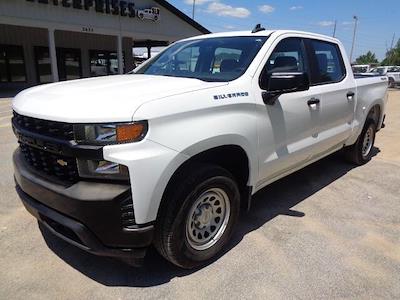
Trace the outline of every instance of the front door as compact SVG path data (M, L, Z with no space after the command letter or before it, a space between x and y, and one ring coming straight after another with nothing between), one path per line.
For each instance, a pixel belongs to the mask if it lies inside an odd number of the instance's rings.
M273 105L264 104L262 97L262 91L258 83L259 78L255 76L253 85L256 97L259 143L258 147L259 167L259 178L257 186L259 188L287 173L297 166L301 166L309 156L312 148L315 142L315 126L317 121L318 111L317 106L308 104L311 98L318 98L320 95L307 91L302 91L289 93L281 95ZM301 38L291 38L283 38L275 47L272 53L268 59L264 68L263 72L273 73L308 72L308 64L303 41Z

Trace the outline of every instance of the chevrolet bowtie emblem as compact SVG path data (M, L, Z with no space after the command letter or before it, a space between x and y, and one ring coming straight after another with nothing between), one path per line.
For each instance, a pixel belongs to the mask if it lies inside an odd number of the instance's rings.
M56 161L58 165L59 164L60 166L64 166L63 167L68 165L69 164L65 161L61 159L59 159Z

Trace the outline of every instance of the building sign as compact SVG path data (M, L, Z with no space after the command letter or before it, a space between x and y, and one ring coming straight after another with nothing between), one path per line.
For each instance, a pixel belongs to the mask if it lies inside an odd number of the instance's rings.
M66 8L70 8L82 10L93 10L99 13L115 15L119 15L123 17L138 18L142 20L147 20L158 21L160 18L160 10L158 7L154 7L141 9L136 8L134 3L132 2L116 0L27 0L25 1L52 5Z

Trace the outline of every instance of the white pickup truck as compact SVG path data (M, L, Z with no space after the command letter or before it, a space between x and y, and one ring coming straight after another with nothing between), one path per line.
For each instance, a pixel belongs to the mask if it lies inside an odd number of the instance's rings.
M382 67L378 67L368 70L370 71L358 73L355 74L363 77L374 76L387 76L388 78L388 83L389 87L393 88L400 85L400 67L398 66L380 66Z
M154 245L166 259L183 268L193 268L207 263L220 251L234 233L240 210L249 210L251 196L267 185L342 148L348 159L355 164L362 164L370 160L376 132L383 127L387 97L387 76L355 79L342 44L337 39L311 33L279 30L268 31L258 27L251 32L234 32L203 35L176 42L129 74L61 82L31 88L18 94L13 101L13 129L19 141L19 147L14 154L16 189L26 208L53 233L84 250L100 255L118 257L135 264L141 261L150 245Z

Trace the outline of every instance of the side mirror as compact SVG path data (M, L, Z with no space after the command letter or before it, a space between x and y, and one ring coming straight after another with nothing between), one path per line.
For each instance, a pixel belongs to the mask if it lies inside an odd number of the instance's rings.
M308 74L303 72L295 72L275 73L269 74L266 72L260 77L260 87L264 90L262 94L263 100L265 104L269 105L273 105L279 96L283 94L288 93L300 91L304 91L309 89L310 85Z

